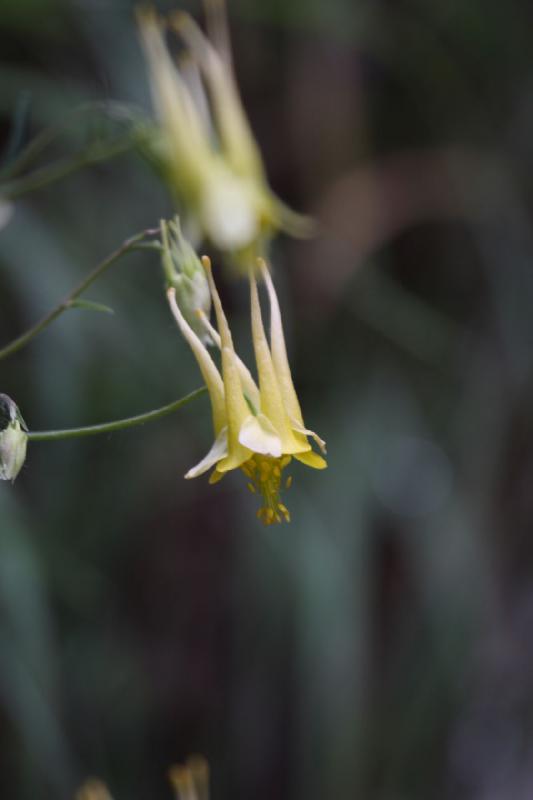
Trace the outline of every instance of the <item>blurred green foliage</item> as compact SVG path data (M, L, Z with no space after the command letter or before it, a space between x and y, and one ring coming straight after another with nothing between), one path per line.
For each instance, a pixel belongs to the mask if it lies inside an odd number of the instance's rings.
M106 779L116 800L169 797L166 768L191 752L202 752L211 762L213 797L395 800L525 798L532 796L532 649L533 309L531 11L526 4L486 2L236 2L230 8L236 66L245 102L276 193L293 206L318 215L322 235L307 243L280 240L273 255L295 377L307 421L328 439L330 467L320 475L298 470L289 500L292 525L267 530L256 524L254 504L237 474L215 487L181 478L211 442L208 402L203 397L166 420L100 439L33 444L16 486L0 485L0 767L2 796L21 800L68 798L90 773ZM114 316L72 309L21 353L1 363L1 390L15 399L31 429L68 427L127 416L171 401L199 385L196 366L167 311L157 254L146 252L126 256L87 296L116 310ZM130 1L3 0L0 18L0 166L6 170L28 141L52 124L58 131L31 168L42 167L98 143L129 136L129 118L73 113L78 104L112 102L143 120L150 114L147 83ZM169 198L135 138L120 156L90 165L43 189L17 197L13 219L0 233L0 345L32 324L124 239L174 213ZM238 345L246 357L248 318L246 287L228 282L222 287Z

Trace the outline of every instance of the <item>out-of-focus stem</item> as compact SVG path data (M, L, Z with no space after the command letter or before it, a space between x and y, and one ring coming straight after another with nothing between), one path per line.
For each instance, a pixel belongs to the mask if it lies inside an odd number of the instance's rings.
M95 147L84 152L55 162L17 179L0 186L0 193L4 199L12 201L17 199L24 195L54 183L83 168L114 157L123 153L130 149L134 145L130 136L123 140L105 148L101 147Z

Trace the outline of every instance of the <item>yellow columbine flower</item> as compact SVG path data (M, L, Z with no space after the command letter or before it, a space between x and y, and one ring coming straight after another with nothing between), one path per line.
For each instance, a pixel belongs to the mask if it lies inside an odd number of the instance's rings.
M283 470L293 457L310 467L321 469L327 467L324 458L312 450L307 436L311 436L325 453L325 442L315 433L305 428L299 403L293 384L285 344L278 300L270 274L263 260L259 259L259 271L266 285L270 304L270 345L263 326L255 273L250 269L251 327L259 387L235 351L230 331L213 278L209 259L205 255L202 260L206 271L216 316L218 331L211 326L206 316L200 313L211 337L221 350L222 376L202 342L185 319L176 301L174 288L167 290L170 307L183 335L193 350L208 389L211 401L215 441L210 451L201 462L186 473L185 478L194 478L214 467L210 482L217 482L230 470L240 468L249 480L249 490L262 494L263 504L257 515L266 524L290 520L289 512L280 500ZM284 485L290 487L290 477Z
M189 228L195 229L221 251L248 265L263 251L265 242L274 231L282 229L296 235L308 235L312 227L309 220L291 211L273 193L268 184L260 154L242 106L231 62L223 2L209 2L215 44L206 37L188 14L181 12L170 17L169 24L181 37L187 49L179 70L169 54L164 37L162 23L153 11L143 11L139 16L142 43L148 61L152 95L160 126L162 158L167 170L170 183L190 214ZM208 90L209 102L204 87Z

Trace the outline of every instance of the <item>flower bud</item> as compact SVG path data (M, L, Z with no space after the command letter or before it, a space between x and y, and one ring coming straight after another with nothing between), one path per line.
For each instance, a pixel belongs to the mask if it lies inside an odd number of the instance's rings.
M201 311L209 318L211 306L211 297L205 271L200 260L192 247L182 234L178 217L171 222L161 221L161 230L163 247L162 262L168 288L173 287L176 293L176 300L183 315L190 326L205 344L212 343L202 319Z
M26 457L26 450L28 435L28 430L16 404L6 394L0 394L0 480L9 480L14 481L23 465Z

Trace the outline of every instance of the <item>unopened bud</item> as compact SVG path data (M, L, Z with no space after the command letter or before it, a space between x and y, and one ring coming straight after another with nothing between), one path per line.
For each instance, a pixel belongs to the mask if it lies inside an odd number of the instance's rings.
M0 480L9 480L14 481L23 465L26 457L26 450L28 435L28 430L16 404L6 394L0 394Z
M173 221L161 221L161 231L163 248L162 257L162 263L168 287L174 287L176 294L176 300L181 311L187 322L204 343L211 343L210 337L202 320L202 316L197 312L202 312L209 318L211 306L211 297L205 271L200 260L193 248L185 238L182 233L178 218Z

